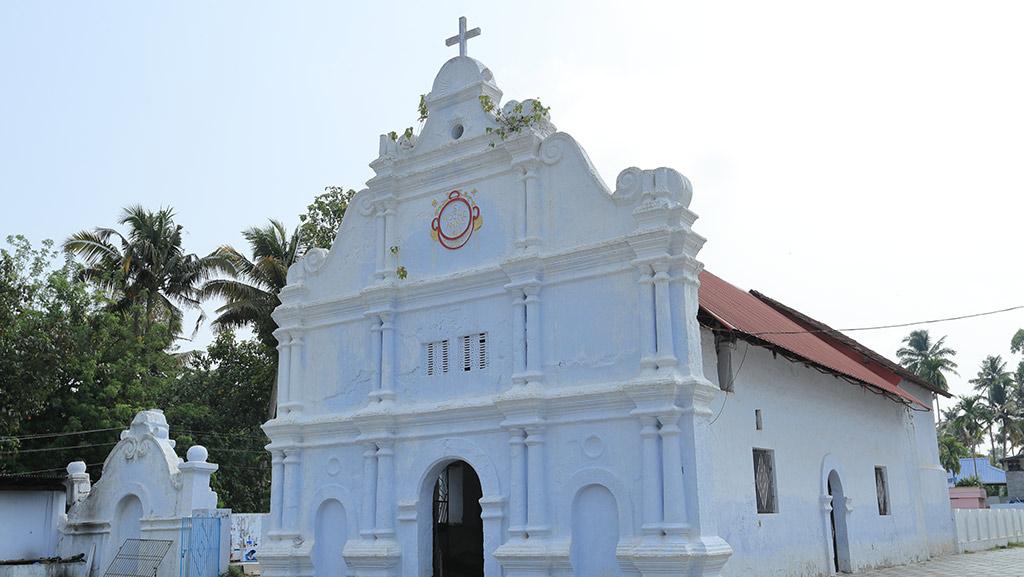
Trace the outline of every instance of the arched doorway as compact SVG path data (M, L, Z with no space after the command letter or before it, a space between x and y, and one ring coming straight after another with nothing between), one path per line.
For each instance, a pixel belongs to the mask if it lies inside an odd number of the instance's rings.
M482 491L478 476L471 466L463 461L454 461L443 468L434 481L432 507L432 577L484 577L483 537L483 527L480 502Z
M605 487L598 484L592 484L581 489L575 497L572 507L572 517L570 557L574 574L578 576L611 577L621 577L621 571L615 554L619 538L618 510L614 495Z
M845 497L841 480L837 472L833 469L829 474L827 480L827 488L828 494L831 498L831 505L830 520L833 569L837 573L849 573L853 571L850 559L849 544L847 526L847 514Z
M328 499L321 504L316 513L314 528L314 543L312 554L314 573L317 577L334 577L347 575L347 567L342 554L344 546L347 540L347 518L345 510L339 501L335 499Z

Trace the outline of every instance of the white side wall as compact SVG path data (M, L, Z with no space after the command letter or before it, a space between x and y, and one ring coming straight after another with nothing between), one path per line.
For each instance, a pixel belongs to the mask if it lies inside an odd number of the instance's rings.
M0 552L0 560L14 560L50 557L56 554L59 520L64 511L65 498L63 491L43 491L14 490L0 492L0 522Z
M850 510L847 516L851 565L854 571L921 560L953 550L953 528L943 472L937 464L937 450L931 412L916 412L864 388L777 356L767 349L739 342L733 355L735 389L711 408L718 416L710 428L715 451L716 514L721 535L735 550L722 575L813 576L832 573L832 548L824 479L833 468L839 473ZM774 449L778 514L757 514L752 453L753 448ZM874 476L875 466L884 466L887 470L891 515L879 515ZM717 383L717 361L713 335L703 330L704 363L708 378ZM755 409L762 411L763 430L755 430ZM925 391L910 390L926 399Z

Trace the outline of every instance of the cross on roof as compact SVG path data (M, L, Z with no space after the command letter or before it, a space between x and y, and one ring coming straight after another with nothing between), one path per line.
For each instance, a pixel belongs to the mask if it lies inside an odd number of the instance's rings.
M481 35L481 29L477 27L467 31L467 18L463 16L459 18L459 33L445 40L446 46L451 46L459 43L460 56L467 56L467 41L471 38Z

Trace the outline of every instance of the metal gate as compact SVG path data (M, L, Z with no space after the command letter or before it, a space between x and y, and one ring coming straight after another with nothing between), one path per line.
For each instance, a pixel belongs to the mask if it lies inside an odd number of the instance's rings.
M194 516L182 518L180 537L180 577L219 577L220 555L221 517L200 517Z

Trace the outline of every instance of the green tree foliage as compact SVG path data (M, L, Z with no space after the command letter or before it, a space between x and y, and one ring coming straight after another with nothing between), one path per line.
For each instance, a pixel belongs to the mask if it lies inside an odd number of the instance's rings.
M224 277L207 281L199 292L202 299L221 298L225 303L216 310L218 315L212 323L221 331L251 326L259 340L271 356L276 359L277 338L274 333L278 326L270 314L280 303L278 295L286 285L288 268L301 257L301 248L298 232L289 236L283 224L273 219L265 227L252 227L242 232L249 244L253 258L248 258L232 246L221 246L211 257L215 268L223 273ZM265 414L273 417L276 404L276 378Z
M969 451L973 458L976 454L976 446L983 442L984 434L991 421L991 413L983 398L979 395L961 397L956 406L946 413L947 422L941 425L940 431L955 436ZM975 474L977 475L977 462L974 461Z
M996 450L996 440L997 436L992 433L996 423L1002 427L998 436L1002 444L1002 456L1006 455L1009 426L1013 420L1016 410L1011 397L1013 382L1012 375L1006 369L1006 364L1000 356L988 356L983 361L976 377L969 381L984 398L989 412L988 430L991 444L991 456L994 461L997 457Z
M264 512L269 510L270 465L269 454L262 448L268 441L260 427L265 418L276 371L276 359L271 350L255 339L238 341L232 331L221 331L206 351L192 356L179 377L169 384L158 398L159 406L163 407L180 452L197 443L209 449L210 459L221 467L213 478L213 488L218 494L220 504L239 512Z
M302 245L306 248L319 248L330 249L336 236L349 203L355 193L353 189L346 190L342 187L336 186L327 186L322 194L315 197L313 201L307 208L307 212L299 216L301 224L299 229Z
M1024 329L1018 329L1011 339L1011 352L1014 353L1024 352Z
M928 330L915 330L903 339L904 346L897 350L897 355L901 365L928 382L944 391L949 389L945 373L956 373L957 364L951 359L957 354L955 350L945 346L945 336L933 342Z
M137 335L131 319L134 307L118 312L112 309L110 301L81 282L81 269L70 261L57 268L51 241L34 250L24 237L8 237L12 250L0 250L0 437L0 470L21 472L61 468L72 460L84 460L87 464L101 463L118 437L119 428L127 426L135 412L152 406L154 394L176 373L178 361L166 351L172 341L164 326L154 326L146 337ZM97 429L116 429L91 433L78 433Z
M273 333L277 326L271 315L274 309L281 304L277 294L286 286L288 268L302 256L298 233L289 235L283 224L275 220L270 220L269 224L262 227L252 227L242 232L250 246L251 260L235 248L226 245L219 248L211 255L216 267L226 277L208 280L199 291L203 299L219 298L224 300L224 304L216 310L218 315L212 323L217 329L253 328L260 341L270 349L276 349L277 341Z
M105 226L81 231L70 236L63 245L66 251L80 258L85 265L80 274L101 289L112 299L111 308L122 313L132 311L137 334L147 335L153 323L163 323L175 337L180 331L183 309L201 309L198 292L199 285L209 274L211 261L185 252L182 246L182 226L175 223L173 209L164 207L154 212L135 205L124 208L118 222L129 229L126 234ZM201 315L195 329L203 320Z
M960 459L965 458L970 456L968 449L955 435L948 434L941 434L938 439L939 457L940 463L946 471L950 471L957 475L961 472Z
M968 477L963 478L957 481L955 485L957 487L983 487L980 479L977 475L973 475Z

